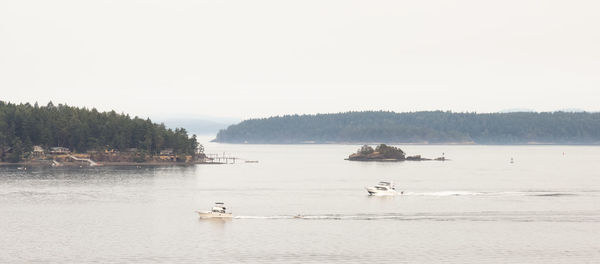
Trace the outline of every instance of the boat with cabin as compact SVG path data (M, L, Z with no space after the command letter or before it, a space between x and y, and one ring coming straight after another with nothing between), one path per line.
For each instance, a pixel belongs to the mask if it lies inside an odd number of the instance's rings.
M365 188L369 194L370 195L374 196L391 195L396 195L397 193L395 186L395 184L391 182L381 181L376 185L371 187L367 187Z
M216 202L214 206L212 207L211 211L198 211L197 213L199 214L200 218L231 218L233 217L232 213L226 211L226 208L223 202Z

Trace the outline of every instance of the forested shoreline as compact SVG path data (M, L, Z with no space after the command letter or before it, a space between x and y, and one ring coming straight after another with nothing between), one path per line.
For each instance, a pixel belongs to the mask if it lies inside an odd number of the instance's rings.
M600 144L600 113L578 112L526 112L504 113L458 113L446 111L430 111L399 113L384 111L366 111L329 114L303 115L289 115L247 120L220 131L214 141L229 143L265 143L269 144L304 143L409 143L442 144L448 143L459 144Z
M134 149L139 152L149 155L159 154L161 150L168 149L176 154L187 155L195 155L198 145L195 135L190 137L184 128L178 128L174 130L166 128L164 124L157 124L148 119L143 119L123 114L119 114L114 111L106 112L100 112L93 108L92 109L73 107L62 104L55 105L51 102L44 106L36 104L16 104L0 101L0 158L15 161L22 159L26 154L32 151L34 146L39 146L45 149L53 147L62 147L81 154L87 151L121 151Z

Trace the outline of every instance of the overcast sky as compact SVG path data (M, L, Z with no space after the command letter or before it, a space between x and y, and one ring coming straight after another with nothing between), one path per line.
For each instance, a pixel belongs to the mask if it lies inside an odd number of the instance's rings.
M398 111L439 110L493 112L513 108L526 108L544 111L571 108L600 111L600 1L480 1L453 1L443 0L421 1L361 1L339 0L266 1L106 0L0 0L0 100L15 102L65 103L144 116L207 116L248 118L294 113L318 113L357 110L389 110Z

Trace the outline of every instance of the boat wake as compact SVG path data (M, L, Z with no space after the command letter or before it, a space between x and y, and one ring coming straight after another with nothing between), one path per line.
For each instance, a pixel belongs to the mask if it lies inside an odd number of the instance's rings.
M403 195L410 196L543 196L547 197L570 196L574 196L583 195L582 193L576 192L568 192L546 191L519 191L497 192L483 192L461 191L440 191L438 192L404 192ZM593 195L593 193L586 193L586 195ZM596 195L600 195L600 193L596 193Z
M600 211L586 212L539 212L535 211L519 212L493 212L472 212L450 213L425 213L403 214L332 214L310 215L283 215L261 216L237 216L233 219L264 220L359 220L386 220L409 221L494 221L517 222L596 222L600 221Z

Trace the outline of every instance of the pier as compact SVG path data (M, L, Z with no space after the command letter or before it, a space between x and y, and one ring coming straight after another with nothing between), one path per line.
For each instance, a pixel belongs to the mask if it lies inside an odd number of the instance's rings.
M236 162L236 160L240 160L240 158L235 157L231 156L227 156L224 152L222 155L216 154L205 154L206 156L206 161L212 163L231 164L235 164Z

